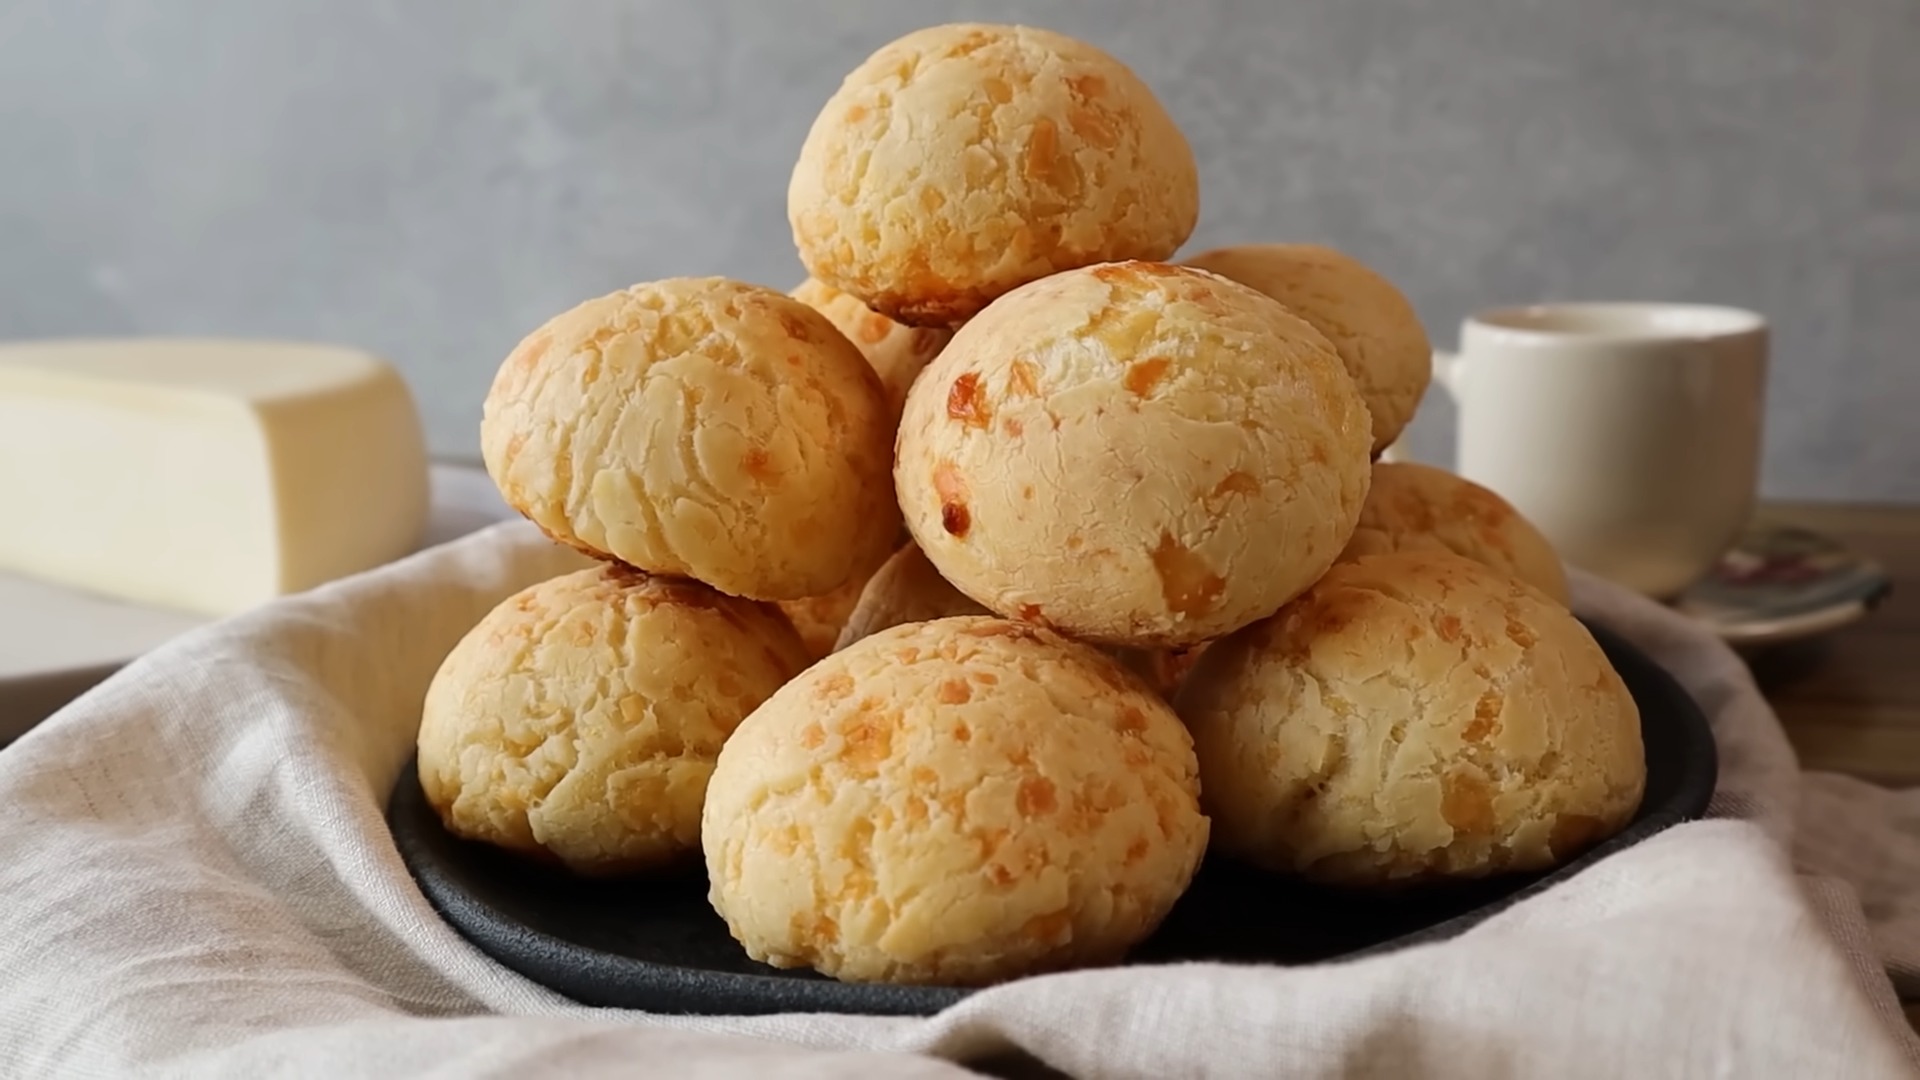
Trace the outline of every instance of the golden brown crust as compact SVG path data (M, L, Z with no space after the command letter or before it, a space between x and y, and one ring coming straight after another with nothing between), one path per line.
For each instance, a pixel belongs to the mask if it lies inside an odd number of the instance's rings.
M584 875L623 874L665 865L694 852L706 784L723 742L743 717L807 664L801 643L776 611L693 582L652 577L618 564L606 563L535 585L502 602L456 645L437 673L426 696L418 739L420 779L428 800L454 834L561 863Z
M1532 585L1563 606L1570 601L1564 567L1550 542L1498 494L1448 471L1416 463L1379 463L1374 466L1373 482L1359 522L1341 560L1400 551L1449 551Z
M1090 45L1049 31L1014 26L961 24L918 30L885 46L850 73L813 123L789 183L789 218L802 261L815 278L860 298L872 309L910 326L955 327L1010 289L1064 269L1123 259L1169 258L1190 234L1198 216L1198 173L1189 145L1149 89L1121 62Z
M1373 450L1376 456L1397 438L1414 414L1431 378L1432 347L1415 309L1392 283L1354 258L1334 249L1312 244L1251 244L1212 250L1184 260L1184 264L1219 273L1274 297L1329 338L1358 386L1372 418Z
M507 501L558 541L655 572L696 578L728 593L763 599L796 599L825 593L884 557L897 534L898 516L889 481L893 426L878 379L859 353L822 314L774 290L716 278L680 278L639 285L578 305L529 335L502 364L484 406L480 437L487 468Z
M783 688L741 725L722 752L706 805L703 836L713 904L752 957L782 967L809 966L843 980L980 984L1040 971L1115 961L1153 930L1186 887L1204 852L1208 822L1199 812L1191 740L1167 705L1111 660L1046 630L988 617L963 617L895 627L832 655Z
M854 297L810 277L789 294L823 314L861 351L881 381L896 425L908 391L916 377L938 354L952 336L949 330L904 326L874 311Z
M909 529L940 573L974 600L1005 616L1049 625L1085 640L1146 648L1194 645L1269 614L1323 573L1349 538L1370 481L1368 416L1350 379L1324 336L1261 293L1206 272L1150 263L1117 263L1062 273L1010 293L964 327L913 387L900 429L895 481Z
M1636 811L1645 785L1645 764L1636 704L1592 636L1567 611L1528 586L1450 553L1408 552L1344 562L1278 614L1211 646L1179 695L1178 709L1195 737L1206 802L1220 849L1261 866L1353 886L1381 886L1424 879L1541 869L1563 861L1622 827Z

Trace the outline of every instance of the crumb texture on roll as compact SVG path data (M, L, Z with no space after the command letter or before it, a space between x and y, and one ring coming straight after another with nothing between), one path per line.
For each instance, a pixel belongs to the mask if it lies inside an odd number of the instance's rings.
M1145 84L1120 61L1091 45L1050 31L1018 26L959 24L922 29L886 45L849 74L815 119L788 186L789 218L801 259L815 278L857 296L875 310L910 325L955 327L1005 291L1062 270L1107 261L1168 258L1184 243L1198 219L1198 170L1186 139Z
M1042 971L1114 962L1159 925L1196 870L1206 845L1190 738L1169 707L1112 660L1049 631L991 617L963 617L902 626L871 636L815 665L777 693L741 725L722 753L708 796L702 831L713 905L752 957L782 967L809 966L842 980L975 985Z
M777 291L718 278L677 278L640 285L580 304L531 333L502 364L485 403L480 435L486 465L506 501L560 542L652 572L694 578L730 594L769 600L806 598L838 588L861 567L883 559L898 533L898 515L889 482L893 427L878 378L856 348L819 312Z
M912 382L952 337L950 330L905 326L867 307L857 298L810 277L789 294L821 313L859 349L882 382L893 420L896 424Z
M1371 415L1374 455L1392 444L1412 418L1431 378L1432 347L1416 311L1395 285L1354 258L1330 247L1310 244L1252 244L1212 250L1185 260L1185 264L1215 272L1257 289L1284 304L1328 337L1356 382Z
M1132 261L1065 272L1013 291L965 326L913 387L899 433L895 481L909 530L946 579L994 612L1105 644L1157 647L1194 645L1270 614L1322 574L1351 537L1370 479L1368 416L1356 389L1324 335L1250 287L1199 270Z
M1549 541L1509 503L1491 490L1445 470L1418 463L1376 463L1371 488L1343 560L1402 551L1449 551L1530 584L1565 606L1570 599L1563 563Z
M652 577L613 563L566 574L522 591L494 608L449 654L429 687L418 737L418 774L427 798L453 834L563 864L582 875L618 875L662 866L697 852L699 822L707 783L723 743L743 718L807 664L795 633L777 613L754 601L731 597L694 582Z
M1563 862L1625 826L1637 809L1644 789L1645 765L1637 707L1621 679L1588 631L1563 608L1521 583L1450 553L1410 552L1342 563L1280 613L1210 647L1179 696L1179 710L1196 740L1206 805L1219 849L1259 866L1350 886L1386 886L1419 880L1538 870Z

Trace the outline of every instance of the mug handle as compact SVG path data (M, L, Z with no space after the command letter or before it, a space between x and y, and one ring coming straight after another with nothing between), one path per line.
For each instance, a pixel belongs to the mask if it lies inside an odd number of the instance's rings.
M1458 353L1435 349L1432 353L1432 384L1439 386L1458 403L1460 378L1463 373L1462 358ZM1379 459L1384 462L1403 462L1411 460L1402 446L1404 435L1383 450Z

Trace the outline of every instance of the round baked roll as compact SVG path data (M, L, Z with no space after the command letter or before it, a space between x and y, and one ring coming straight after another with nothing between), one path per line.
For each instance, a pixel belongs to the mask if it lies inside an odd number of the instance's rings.
M495 607L448 655L429 686L418 736L418 774L426 796L451 833L555 861L582 875L617 875L663 866L695 851L705 790L723 742L747 714L804 667L808 659L793 631L777 613L756 602L730 597L695 582L649 576L615 563L567 574L524 590Z
M730 594L770 600L816 597L884 558L898 534L899 520L889 481L894 426L878 379L856 348L819 312L774 290L718 278L680 278L642 284L579 305L534 331L505 359L485 400L481 430L483 459L506 501L557 541L655 573L695 578Z
M907 327L870 309L857 298L809 277L790 294L824 315L860 350L879 377L896 424L912 382L949 340L952 334L944 329Z
M1324 336L1265 295L1204 271L1135 261L1069 271L1016 290L966 325L914 385L897 441L896 486L911 534L946 579L994 612L1105 644L1163 648L1197 644L1271 613L1322 574L1349 540L1370 480L1368 416L1353 383Z
M1156 927L1187 886L1205 850L1208 826L1199 810L1190 738L1168 706L1110 659L1047 630L989 617L961 617L903 626L868 637L822 661L770 698L743 723L723 750L708 793L702 831L713 906L753 958L781 967L809 966L841 980L976 985L1042 971L1115 962Z
M1637 810L1645 785L1645 763L1636 703L1594 639L1565 609L1518 581L1451 553L1409 552L1343 562L1281 612L1209 647L1183 688L1177 705L1196 741L1206 805L1219 849L1256 865L1330 883L1367 887L1546 868L1566 860L1623 827Z
M1188 143L1146 85L1118 60L1090 45L1049 31L1017 26L962 24L922 29L886 45L849 74L814 121L790 180L789 216L801 260L815 278L858 297L874 310L909 325L955 327L1015 286L1070 268L1108 261L1169 258L1190 235L1198 216L1198 172Z
M1306 244L1254 244L1215 249L1185 260L1185 264L1218 273L1254 288L1281 302L1328 337L1356 382L1371 415L1372 451L1377 456L1397 438L1414 414L1431 378L1432 347L1416 311L1394 284L1349 255L1325 246Z
M1505 500L1492 491L1448 471L1415 463L1381 463L1374 465L1372 484L1357 527L1341 559L1404 551L1449 551L1532 585L1564 606L1570 598L1563 564L1549 541Z

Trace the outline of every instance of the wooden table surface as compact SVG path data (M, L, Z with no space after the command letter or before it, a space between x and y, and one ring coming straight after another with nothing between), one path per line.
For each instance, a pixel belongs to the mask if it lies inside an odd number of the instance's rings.
M1826 636L1748 654L1747 660L1761 688L1779 716L1804 768L1850 773L1891 786L1920 786L1920 507L1774 503L1762 507L1761 519L1815 529L1880 562L1892 578L1893 590L1865 619ZM1901 1002L1908 1024L1920 1033L1920 1001Z
M1846 772L1892 786L1920 785L1920 507L1875 507L1855 505L1773 503L1762 508L1762 519L1810 528L1838 539L1854 550L1880 561L1893 579L1893 591L1873 612L1857 623L1819 638L1753 653L1747 659L1765 695L1777 711L1805 768Z

